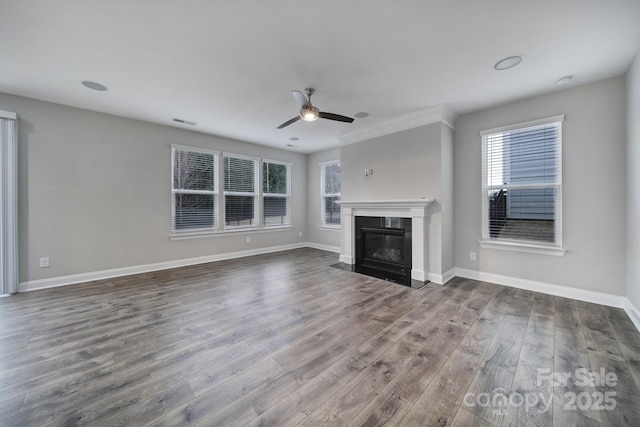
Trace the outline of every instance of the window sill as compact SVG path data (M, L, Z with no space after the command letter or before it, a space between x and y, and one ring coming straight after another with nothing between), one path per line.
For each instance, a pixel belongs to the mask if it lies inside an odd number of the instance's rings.
M293 226L289 225L284 226L270 226L259 228L249 228L229 229L221 231L203 231L179 233L173 233L169 236L171 240L183 240L192 239L213 237L234 235L251 234L280 231L289 231L293 230Z
M480 244L482 248L494 249L521 252L531 253L555 256L564 256L566 249L556 246L538 245L531 243L512 242L489 240L480 240Z
M319 228L323 230L330 231L341 231L341 226L337 225L338 226L324 225L320 225Z

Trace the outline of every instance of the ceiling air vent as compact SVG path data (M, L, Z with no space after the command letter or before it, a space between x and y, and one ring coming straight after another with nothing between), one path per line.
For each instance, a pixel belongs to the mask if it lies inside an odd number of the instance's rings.
M173 118L173 121L179 123L193 126L197 125L197 122L181 119L177 118Z

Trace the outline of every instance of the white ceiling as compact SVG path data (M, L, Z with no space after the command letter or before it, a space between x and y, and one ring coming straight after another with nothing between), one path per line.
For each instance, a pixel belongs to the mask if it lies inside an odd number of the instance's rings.
M623 74L640 48L640 0L332 0L314 1L272 0L9 0L0 2L0 92L12 94L284 148L287 143L300 146L293 151L311 152L338 145L340 137L443 104L457 114L508 101L560 89L554 82L565 75L575 75L571 86ZM299 109L289 91L316 88L312 102L322 110L348 116L364 111L371 115L350 124L321 120L311 123L300 121L280 131L275 127L296 115ZM494 71L493 64L514 53L526 56L522 64L508 71ZM107 92L95 92L80 85L83 80L92 80L108 86ZM194 127L173 123L175 117L199 123ZM301 138L292 143L290 137Z

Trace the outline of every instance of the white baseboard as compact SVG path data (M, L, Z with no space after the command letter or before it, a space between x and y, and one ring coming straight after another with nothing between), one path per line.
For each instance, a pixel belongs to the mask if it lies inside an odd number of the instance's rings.
M640 333L640 309L639 311L627 297L626 301L627 304L626 304L624 308L626 312Z
M341 252L341 248L339 247L320 244L316 243L308 242L307 241L306 246L312 248L340 254L339 253Z
M440 284L444 284L443 280L443 276L441 275L436 274L432 273L428 273L427 276L427 281L428 279L431 283Z
M443 273L445 274L440 274L428 273L427 277L430 282L437 284L443 285L452 279L456 276L455 272L456 272L455 268L453 268Z
M628 301L626 297L594 291L552 284L507 276L459 268L456 268L456 276L482 281L494 283L506 286L568 298L620 308L625 308Z
M445 284L456 276L456 270L455 268L451 268L451 269L444 273L443 276L443 284Z
M304 242L294 244L255 249L201 257L170 261L98 271L56 277L29 281L21 282L19 288L20 292L76 284L91 281L156 271L225 260L276 252L312 246L308 243Z
M355 264L354 258L350 256L341 254L339 258L339 261L346 264L351 265Z

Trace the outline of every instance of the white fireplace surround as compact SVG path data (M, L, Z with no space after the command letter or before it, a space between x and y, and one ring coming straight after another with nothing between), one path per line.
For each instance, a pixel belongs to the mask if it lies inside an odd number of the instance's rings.
M405 200L346 201L339 202L342 208L342 236L340 262L351 265L355 264L355 216L384 217L394 217L411 218L412 230L412 260L411 279L421 282L427 281L428 274L427 269L427 257L428 239L427 235L428 217L427 210L433 199L407 199Z

